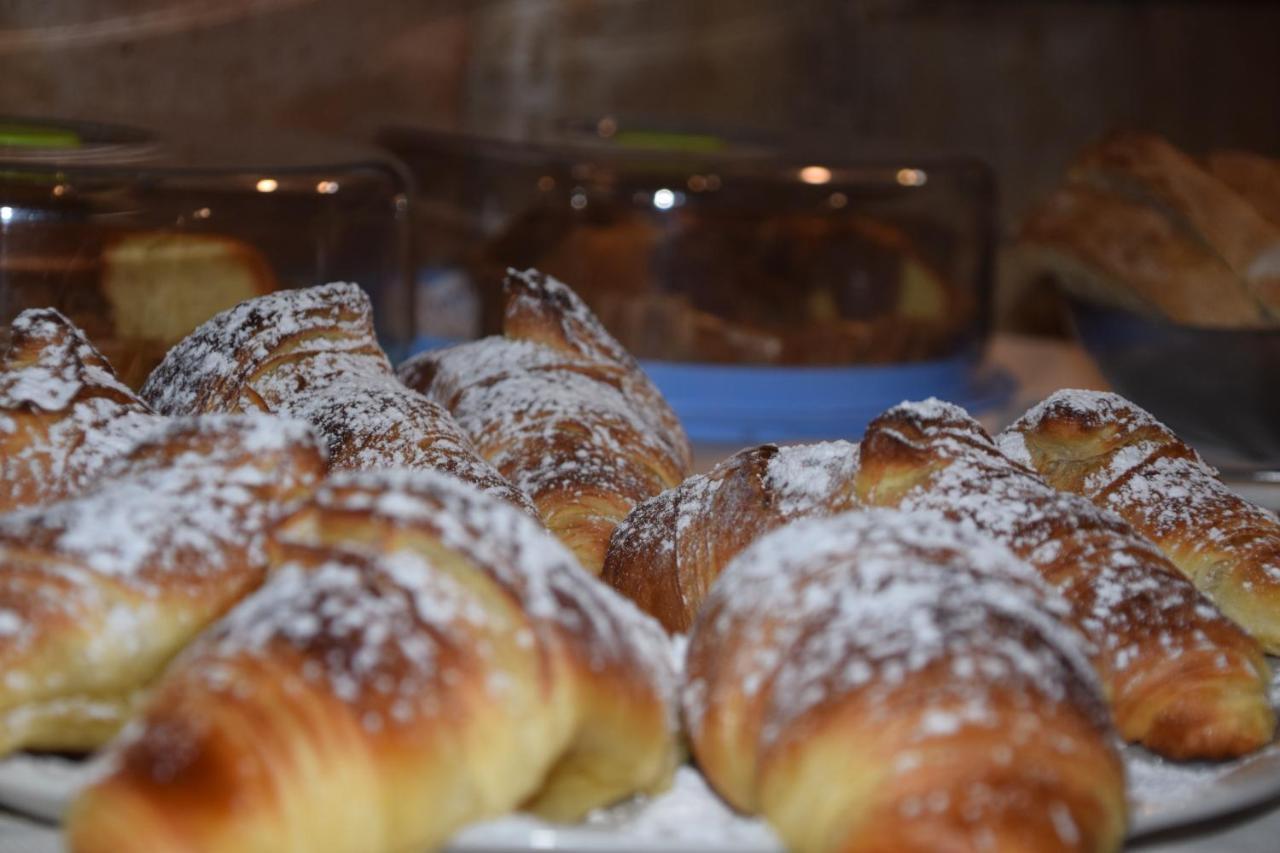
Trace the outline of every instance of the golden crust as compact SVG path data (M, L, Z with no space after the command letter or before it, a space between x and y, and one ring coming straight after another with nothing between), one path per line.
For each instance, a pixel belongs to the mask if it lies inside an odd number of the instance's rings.
M1113 134L1082 153L1069 171L1069 179L1103 189L1155 209L1187 233L1193 235L1211 252L1222 259L1240 279L1247 293L1257 302L1264 316L1280 320L1280 228L1269 222L1244 198L1199 165L1195 160L1158 136L1131 132Z
M872 510L791 524L756 541L733 561L713 589L691 635L686 667L685 715L694 754L711 784L737 809L765 816L789 849L800 851L986 849L1109 850L1118 849L1125 829L1123 772L1079 638L1057 621L1063 604L1005 550L932 514Z
M632 355L608 333L598 319L571 289L541 273L531 270L520 273L510 269L503 285L506 298L503 321L504 335L510 339L532 341L600 365L609 364L616 368L601 373L631 400L640 416L667 446L679 468L686 471L692 465L692 450L679 420L665 399L640 368Z
M11 324L9 346L0 365L0 512L59 500L84 489L110 460L126 452L131 444L159 422L146 404L118 380L112 368L78 328L54 309L25 310Z
M1264 315L1230 267L1193 235L1188 234L1156 209L1092 186L1069 183L1061 187L1034 210L1023 223L1017 255L1019 264L1033 271L1043 269L1069 291L1091 301L1162 316L1179 323L1215 327L1255 326L1264 322Z
M484 458L530 497L545 523L593 573L601 570L611 532L638 503L680 483L688 469L691 454L688 442L674 414L628 353L608 334L581 300L567 286L533 271L510 272L505 284L507 300L503 337L493 337L422 355L400 366L401 379L451 411Z
M565 550L525 515L446 476L383 472L334 478L278 531L278 567L266 585L187 651L155 690L135 735L118 746L115 771L83 796L68 819L72 850L124 851L163 848L238 851L408 850L437 848L464 824L524 807L564 821L636 792L654 792L665 786L676 763L670 672L659 628L582 572Z
M1063 391L1050 396L1007 429L1000 441L1018 453L1054 487L1078 494L1119 515L1160 547L1166 557L1227 615L1253 635L1269 653L1280 653L1280 520L1230 491L1190 446L1143 409L1117 395L1097 392Z
M682 484L636 506L612 535L601 577L676 634L687 632L711 586L728 562L755 539L787 522L802 517L833 514L855 508L854 480L857 468L857 445L840 441L787 447L764 445L739 452L707 473L688 478Z
M21 748L87 750L103 744L129 715L138 694L188 641L263 580L267 567L266 540L270 525L323 474L323 455L306 427L261 417L180 419L161 427L105 470L99 484L70 500L0 518L0 608L7 621L0 640L0 752Z
M1095 642L1094 665L1105 688L1117 729L1126 738L1174 759L1225 758L1246 754L1270 741L1276 723L1267 695L1269 671L1259 645L1218 611L1153 546L1118 517L1077 496L1058 492L1030 471L1002 454L979 425L957 406L932 401L893 408L872 422L862 444L859 494L869 505L932 508L992 535L1034 566L1072 605L1072 622Z
M399 383L377 341L369 298L354 284L331 284L302 290L278 292L246 302L209 320L172 349L143 386L142 395L158 410L172 415L217 412L269 411L308 421L325 437L333 470L366 470L395 467L445 471L532 513L534 508L523 495L481 459L447 411Z
M1272 325L1280 319L1280 223L1269 221L1265 211L1273 207L1260 180L1259 157L1247 162L1237 155L1219 156L1207 169L1160 137L1132 132L1113 134L1081 152L1060 188L1026 218L1015 257L1024 274L1043 273L1088 300L1158 315L1176 323L1212 327L1252 327Z

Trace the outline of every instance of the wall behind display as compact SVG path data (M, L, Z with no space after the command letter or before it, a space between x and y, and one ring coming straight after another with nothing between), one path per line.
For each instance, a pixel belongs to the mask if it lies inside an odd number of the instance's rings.
M1051 185L1074 150L1112 126L1138 126L1162 132L1191 150L1234 144L1280 155L1280 49L1280 4L1225 2L1000 2L990 0L437 0L107 0L6 0L0 9L0 111L156 121L278 124L369 137L386 121L515 130L542 116L614 113L797 135L836 150L853 150L874 138L913 148L966 151L992 162L1000 177L1006 222Z

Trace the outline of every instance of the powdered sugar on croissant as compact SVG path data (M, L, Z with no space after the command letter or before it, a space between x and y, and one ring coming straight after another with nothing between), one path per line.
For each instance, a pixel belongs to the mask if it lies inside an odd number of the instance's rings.
M871 422L861 447L859 494L869 504L938 511L996 538L1040 571L1071 602L1073 622L1097 644L1094 662L1107 691L1116 723L1123 736L1173 758L1218 758L1248 753L1270 740L1276 722L1266 696L1267 667L1259 646L1208 602L1157 550L1120 518L1075 495L1058 492L1026 468L1003 455L978 423L954 405L933 400L894 407Z
M78 851L152 849L157 846L271 851L292 845L309 851L432 849L468 822L524 807L564 821L637 791L663 788L675 766L674 680L664 636L656 625L581 570L568 552L527 516L451 478L424 472L385 471L334 476L280 531L280 566L265 586L186 652L156 690L137 730L117 746L114 772L87 793L70 818L71 845Z
M10 344L0 369L0 511L53 501L76 493L91 483L105 463L122 454L160 420L143 401L119 381L106 360L65 316L50 308L23 311L11 324Z
M682 484L638 505L612 535L601 577L658 619L671 632L687 632L712 583L729 560L762 534L796 518L834 514L856 507L855 481L858 463L858 445L837 441L785 447L765 445L739 452L705 474L689 477Z
M673 413L633 360L603 328L578 297L564 285L537 272L508 273L504 337L492 337L419 356L400 366L401 379L450 409L483 456L531 497L544 521L593 572L601 570L610 533L637 503L681 482L690 460L689 444Z
M1123 776L1082 637L1061 622L1067 606L1006 549L935 514L866 511L794 522L761 538L731 562L713 589L690 637L684 707L694 753L713 786L740 810L763 813L792 850L997 849L1033 837L1039 850L1106 850L1118 845L1124 830Z
M248 301L214 317L173 348L145 383L142 394L161 412L177 414L266 410L301 419L314 425L327 441L331 468L341 470L404 467L446 471L532 513L530 501L481 459L447 411L398 382L374 332L371 302L355 284L335 283L306 289L282 291Z
M1149 413L1117 394L1067 390L1055 393L1030 410L999 437L1000 447L1037 471L1056 487L1081 495L1118 514L1144 534L1222 610L1254 635L1270 653L1280 651L1280 522L1273 513L1252 504L1233 493L1195 451Z
M108 465L97 485L73 499L0 517L0 667L0 752L22 747L78 750L100 745L125 719L138 693L194 635L262 581L267 568L267 531L323 473L323 456L310 430L303 424L257 415L173 420L156 429L128 453Z

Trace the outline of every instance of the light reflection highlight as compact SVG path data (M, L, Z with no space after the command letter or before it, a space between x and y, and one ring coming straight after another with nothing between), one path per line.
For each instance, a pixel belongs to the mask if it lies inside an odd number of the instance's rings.
M806 184L815 185L820 185L828 183L832 178L832 173L830 169L826 167L818 165L810 165L800 169L798 175L800 180Z
M927 181L927 174L922 170L911 168L904 168L899 170L896 175L897 182L903 186L910 186L914 187L923 186Z

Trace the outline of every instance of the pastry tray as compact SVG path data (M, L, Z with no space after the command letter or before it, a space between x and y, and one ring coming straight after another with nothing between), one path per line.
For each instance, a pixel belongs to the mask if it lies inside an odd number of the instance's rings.
M581 825L554 825L529 816L515 815L471 826L457 836L447 849L455 852L548 850L587 853L591 851L696 851L700 853L779 853L782 845L763 822L737 815L720 801L693 767L682 767L670 791L652 799L631 801L593 814ZM1130 839L1196 824L1280 800L1280 743L1280 739L1261 751L1239 761L1220 763L1178 763L1165 761L1138 747L1124 748L1131 806ZM105 769L102 760L78 761L61 757L20 754L0 762L0 807L43 823L44 827L31 824L15 843L34 853L61 849L54 827L77 792ZM1272 704L1280 707L1280 675L1274 676L1271 693ZM6 851L11 837L0 828L0 838ZM1271 658L1272 672L1280 672L1280 658Z

